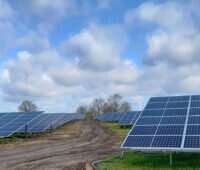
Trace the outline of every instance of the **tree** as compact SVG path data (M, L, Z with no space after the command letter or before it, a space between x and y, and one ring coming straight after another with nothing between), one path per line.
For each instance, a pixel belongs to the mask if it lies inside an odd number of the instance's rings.
M92 109L93 108L95 116L96 115L98 115L102 114L105 101L101 98L97 98L95 99L94 99L91 105Z
M83 106L79 106L76 111L76 112L81 114L86 115L87 111L87 107L82 105Z
M24 112L33 112L38 111L38 109L37 105L31 102L31 101L26 100L22 102L20 106L19 104L18 110Z
M109 105L110 105L111 109L112 107L113 112L118 112L121 104L122 96L119 94L112 94L114 95L110 95L107 100Z
M120 107L120 111L122 112L126 112L131 111L131 106L129 102L124 101L124 103L123 101Z
M108 113L113 111L112 107L106 102L107 103L104 103L102 111L104 112L102 113Z

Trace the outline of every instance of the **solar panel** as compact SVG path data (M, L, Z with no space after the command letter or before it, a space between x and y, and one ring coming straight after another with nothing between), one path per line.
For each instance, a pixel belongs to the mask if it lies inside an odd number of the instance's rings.
M134 111L130 112L125 112L121 119L120 118L119 124L122 125L133 125L139 116L141 112L139 111Z
M120 119L127 113L125 112L113 112L109 113L103 114L97 117L98 120L102 121L106 121L113 122L120 121Z
M0 138L7 137L18 131L20 128L24 126L33 119L40 115L42 113L40 112L17 112L15 113L8 113L1 117L0 120Z
M157 97L151 97L145 108L142 112L126 138L122 145L123 148L130 148L136 150L157 150L164 151L162 150L179 151L200 151L200 95L196 95L192 96L179 96Z
M42 132L48 129L54 129L67 123L73 120L83 120L84 118L84 116L80 114L76 113L69 114L67 113L45 113L38 116L38 117L31 121L26 125L26 127L24 126L17 131L20 133L30 132L33 133Z

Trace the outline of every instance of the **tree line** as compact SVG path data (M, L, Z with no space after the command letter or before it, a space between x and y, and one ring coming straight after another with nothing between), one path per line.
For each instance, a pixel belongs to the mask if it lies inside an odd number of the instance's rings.
M92 118L97 116L103 114L110 112L124 112L131 111L131 106L129 102L123 100L123 99L122 95L118 94L111 94L113 95L109 95L106 100L102 98L96 98L88 105L83 105L79 106L76 110L77 113L80 113L85 115L88 117Z

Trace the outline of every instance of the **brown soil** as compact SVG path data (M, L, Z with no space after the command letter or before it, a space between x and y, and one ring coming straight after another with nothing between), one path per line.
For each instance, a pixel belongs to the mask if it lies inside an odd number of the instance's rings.
M22 143L13 143L2 145L0 145L0 169L2 170L6 169L19 170L61 170L91 170L90 163L97 160L102 159L108 156L120 152L120 143L117 139L116 134L112 132L98 123L99 122L82 121L68 124L66 128L59 129L54 132L53 136L45 135L41 137Z

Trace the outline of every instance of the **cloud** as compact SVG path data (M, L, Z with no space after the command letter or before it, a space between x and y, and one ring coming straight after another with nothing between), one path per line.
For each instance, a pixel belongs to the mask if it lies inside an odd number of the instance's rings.
M92 24L87 29L83 29L80 33L75 35L61 45L61 49L65 55L70 55L74 57L78 58L80 67L86 69L97 70L95 71L102 70L109 70L111 69L120 63L120 60L121 54L126 42L126 36L122 30L116 26L107 27L103 27Z
M28 11L29 11L29 15L31 15L34 17L36 17L46 22L55 22L59 20L63 17L65 17L68 15L73 14L76 9L74 0L58 0L55 2L56 1L42 0L28 0L30 1L21 2L22 7L23 5L23 10Z
M98 3L98 8L101 9L109 9L111 6L111 0L99 0L97 1Z
M0 10L1 8L0 13L0 19L4 20L13 18L13 15L14 11L13 10L8 3L4 0L0 0Z
M133 22L138 20L146 24L154 26L155 28L152 32L148 32L146 41L148 46L147 53L148 57L144 60L146 64L157 64L165 62L169 63L169 65L173 65L177 66L190 64L194 64L200 61L199 58L200 49L197 47L200 42L200 30L197 26L195 22L195 16L199 16L200 12L194 9L192 4L196 1L192 1L187 5L178 1L166 1L168 2L160 3L148 2L141 5L135 10L131 10L126 13L125 19L126 23L133 24Z

